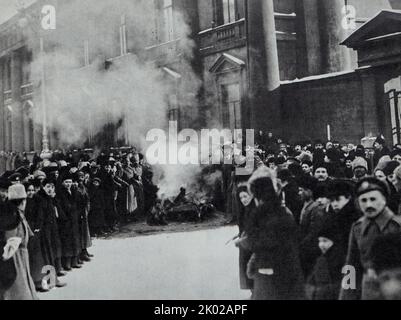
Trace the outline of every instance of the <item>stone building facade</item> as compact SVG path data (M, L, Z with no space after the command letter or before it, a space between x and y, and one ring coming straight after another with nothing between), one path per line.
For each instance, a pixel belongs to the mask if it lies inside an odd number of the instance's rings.
M148 34L145 41L134 41L139 36L131 33L128 24L129 16L116 20L116 28L110 31L110 35L92 35L89 44L98 38L111 39L108 45L110 51L103 57L106 68L117 59L123 63L131 63L125 57L131 52L156 63L177 90L172 97L167 116L170 120L178 120L180 127L254 128L258 130L271 131L289 141L327 137L327 126L331 127L331 138L357 143L365 135L383 133L391 141L396 142L400 140L398 101L400 94L400 62L401 50L399 44L401 0L154 0L150 2ZM34 93L41 89L41 83L30 78L30 66L34 56L40 54L39 38L48 36L38 33L34 46L28 45L21 23L21 15L17 15L0 26L0 150L29 151L42 149L42 128L32 120L32 112L41 112L41 102ZM187 92L185 84L187 71L182 68L184 56L176 32L178 12L189 24L189 36L194 44L191 68L202 83L199 92ZM39 0L25 11L38 19L43 5L50 3L60 6L58 10L63 10L63 6L55 0L47 1ZM83 38L82 68L95 60L84 53L94 51L86 46ZM49 130L50 148L57 148L57 134ZM186 95L196 96L197 105L186 105ZM58 36L56 29L51 36Z

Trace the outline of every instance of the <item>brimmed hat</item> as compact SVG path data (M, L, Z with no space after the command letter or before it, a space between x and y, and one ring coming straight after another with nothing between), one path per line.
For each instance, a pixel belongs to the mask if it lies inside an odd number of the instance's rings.
M318 180L315 178L309 175L303 175L296 179L296 181L299 187L310 190L313 192L315 189L318 183Z
M16 172L17 173L21 174L21 178L22 180L26 178L29 174L29 170L23 167L21 167L17 169Z
M74 180L74 178L73 174L66 172L68 173L64 174L61 178L61 181L70 180Z
M42 186L45 186L47 184L51 184L56 185L56 181L57 183L56 179L52 178L54 177L50 177L45 179L44 179L42 183Z
M386 164L383 168L383 170L382 170L385 175L388 176L394 173L395 169L400 166L400 163L397 161L390 161L386 163Z
M328 194L329 198L335 198L340 196L351 197L353 196L354 192L354 186L351 181L343 180L335 180L331 182L330 182L328 186Z
M22 176L21 175L20 173L14 173L8 177L8 180L11 182L16 182L20 181Z
M21 184L15 184L17 185L13 185L8 188L8 200L17 200L26 199L27 197L26 191L24 186Z
M46 173L40 170L37 170L33 173L34 179L42 179L40 178L45 179L46 177Z

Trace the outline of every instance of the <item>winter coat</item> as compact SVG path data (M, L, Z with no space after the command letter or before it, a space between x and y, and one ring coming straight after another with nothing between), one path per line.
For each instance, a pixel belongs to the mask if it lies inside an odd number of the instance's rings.
M66 188L62 187L57 191L57 200L60 207L64 215L59 220L59 226L60 236L62 244L62 253L63 257L72 257L77 256L81 251L81 247L79 223L79 212L77 206L77 195L75 190L71 187L71 192L68 192Z
M387 206L382 213L377 216L373 221L364 216L354 223L351 229L346 260L346 264L355 267L356 283L356 289L352 290L348 290L342 289L340 295L340 300L348 300L371 299L376 296L377 297L379 293L371 287L372 282L367 273L368 269L374 268L371 257L371 248L372 244L377 237L384 234L401 233L401 217L395 215Z
M28 247L29 237L33 235L31 230L22 212L17 213L19 220L18 224L15 229L9 230L4 232L4 237L6 241L12 237L18 237L22 239L22 241L18 249L12 257L16 271L16 278L13 284L5 290L0 288L0 300L37 300L38 298L33 280L31 276L29 258Z
M307 281L307 295L310 300L337 300L339 296L343 275L341 272L342 270L344 257L342 248L338 247L336 243L325 253L320 255L316 261L312 272Z
M33 279L35 283L40 283L43 277L42 270L43 266L46 265L45 261L43 257L41 241L42 234L43 230L44 220L44 216L40 199L37 195L32 198L28 198L25 211L25 216L30 227L33 232L33 236L29 239L28 247L30 266L31 274Z
M239 245L239 267L240 289L253 289L253 280L247 276L247 266L250 259L252 255L252 251ZM246 207L242 207L239 214L238 221L239 233L240 237L246 237L249 232L250 227L251 223L251 214L255 207L254 200Z
M268 205L264 204L252 211L251 216L252 220L248 236L249 248L254 253L253 268L255 270L254 279L254 296L255 300L278 300L301 299L305 298L304 291L303 275L299 259L299 253L297 243L298 238L297 235L298 230L293 218L285 212L285 208L279 206L271 209Z
M105 227L105 202L103 189L99 187L97 188L92 185L89 189L90 205L89 220L88 218L90 230L92 230Z
M58 220L64 221L66 218L63 216L64 212L60 209L57 208L57 203L56 199L49 196L46 193L42 188L38 193L38 195L41 199L41 203L44 219L41 235L42 251L43 255L46 265L54 265L56 259L61 258L62 254L62 246L61 242L59 229L58 224Z
M90 233L89 229L88 218L90 206L90 199L88 191L86 187L83 183L79 183L77 189L76 188L77 194L77 206L79 221L79 226L80 238L81 246L82 250L89 248L92 245Z
M316 203L313 207L304 218L301 222L300 228L301 232L300 252L302 267L305 277L309 276L310 273L317 258L320 254L320 250L317 246L317 234L320 230L329 217L329 213L327 205L324 205Z

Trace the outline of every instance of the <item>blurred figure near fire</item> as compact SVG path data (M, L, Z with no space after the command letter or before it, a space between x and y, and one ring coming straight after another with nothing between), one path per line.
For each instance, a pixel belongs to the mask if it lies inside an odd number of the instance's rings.
M106 161L103 165L98 175L102 182L101 187L104 197L104 205L105 225L106 231L111 232L116 230L117 217L115 203L117 193L117 188L118 186L115 181L113 177L112 166L113 162Z
M240 184L239 184L237 192L241 204L240 213L238 219L238 224L239 230L238 239L235 245L239 247L239 266L240 288L244 290L253 290L253 280L248 277L247 272L247 266L250 259L252 255L252 251L245 247L240 245L242 241L246 238L249 232L251 220L251 212L256 208L253 197L249 194L247 183L245 182Z
M277 182L275 177L275 173L265 167L260 167L254 173L249 181L249 189L254 198L256 207L251 214L251 222L247 238L240 242L240 245L247 247L253 252L253 254L248 264L248 274L254 281L253 299L258 300L273 300L304 299L304 281L299 256L298 245L297 228L293 218L282 205L278 193Z
M91 184L89 187L90 206L89 219L89 223L91 234L96 237L104 235L105 229L105 215L104 211L105 209L105 205L104 201L105 201L103 189L101 186L102 182L100 178L94 177Z

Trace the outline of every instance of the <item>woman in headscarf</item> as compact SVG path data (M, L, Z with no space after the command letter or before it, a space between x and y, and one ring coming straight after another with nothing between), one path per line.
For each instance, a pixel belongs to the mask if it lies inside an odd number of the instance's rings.
M252 213L247 242L253 255L248 265L248 274L253 277L254 283L253 299L258 300L280 300L305 299L303 275L299 259L297 228L293 218L282 205L279 197L277 193L278 189L274 172L264 166L256 170L248 182L250 193L253 195L256 207Z

